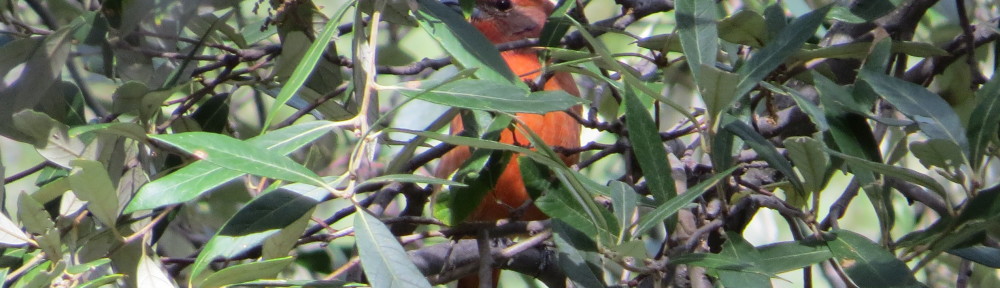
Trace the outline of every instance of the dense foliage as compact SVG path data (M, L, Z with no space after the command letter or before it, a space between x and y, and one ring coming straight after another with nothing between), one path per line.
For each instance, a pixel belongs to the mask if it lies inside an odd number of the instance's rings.
M1000 120L1000 77L995 76L998 7L996 1L874 0L729 1L665 0L561 1L539 38L494 46L465 21L474 0L462 0L458 10L433 0L310 1L0 0L0 171L4 172L0 221L0 276L5 287L125 286L130 287L311 286L428 287L480 272L481 264L507 269L499 285L515 287L541 282L550 287L666 287L765 287L777 285L849 287L1000 286L998 131ZM469 223L463 220L511 157L516 157L535 203L552 220ZM585 139L579 149L546 146L528 131L530 143L511 145L497 142L493 132L513 128L511 114L568 110L581 104ZM534 91L507 68L496 51L538 46L547 73L572 72L584 95ZM446 179L433 176L435 161L457 145L472 146L474 157ZM461 135L449 135L446 127L457 115L469 130ZM579 154L580 163L568 168L556 153Z

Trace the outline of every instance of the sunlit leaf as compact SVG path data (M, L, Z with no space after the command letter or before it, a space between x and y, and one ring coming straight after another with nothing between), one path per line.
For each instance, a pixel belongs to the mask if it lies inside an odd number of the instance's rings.
M202 161L197 161L183 168L142 186L126 208L124 213L150 209L192 200L210 190L245 174L244 172L229 169ZM264 148L282 155L288 154L310 143L331 130L332 126L330 122L315 121L296 125L269 132L269 133L246 140L247 143L257 147Z
M221 287L253 280L273 278L295 260L291 257L259 261L236 265L226 268L211 275L202 282L200 287L212 288Z

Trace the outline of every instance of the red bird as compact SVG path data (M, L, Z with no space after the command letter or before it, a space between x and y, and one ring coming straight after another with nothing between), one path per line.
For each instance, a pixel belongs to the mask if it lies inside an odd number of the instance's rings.
M530 38L538 38L548 16L554 9L553 4L547 0L476 0L476 10L472 16L471 23L493 43L497 44ZM514 155L491 191L485 195L480 204L466 220L471 221L494 221L511 217L511 213L530 199L523 182L517 159L518 155ZM576 148L580 146L581 125L572 117L561 110L542 115L521 113L515 115L525 126L539 135L547 145L567 148ZM501 52L502 57L514 73L526 81L534 81L539 77L542 65L539 61L535 48L523 48ZM437 170L437 175L448 175L461 166L471 155L468 147L458 147L443 156ZM579 97L579 91L571 75L567 73L556 73L542 85L544 90L562 90ZM508 128L501 133L499 142L511 144L517 143L522 144L530 143L527 137ZM519 220L539 220L549 218L532 204ZM460 279L458 287L463 288L478 287L478 278L473 276ZM457 118L452 121L451 134L457 134L463 130L461 119ZM567 166L577 162L577 155L562 157ZM580 106L571 109L576 113L580 114ZM494 270L494 284L499 272Z

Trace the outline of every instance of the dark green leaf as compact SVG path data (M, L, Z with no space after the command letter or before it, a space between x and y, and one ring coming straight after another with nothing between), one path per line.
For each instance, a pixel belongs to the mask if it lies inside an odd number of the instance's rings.
M718 50L718 31L716 25L717 4L713 1L691 0L677 0L675 4L675 14L678 32L688 65L699 85L705 85L699 81L702 65L714 66Z
M15 42L19 45L7 45L0 48L0 56L9 53L14 57L6 59L0 58L0 68L10 67L0 70L5 77L12 67L23 63L25 69L9 85L0 90L0 121L0 134L21 142L30 142L24 133L24 129L14 129L18 117L14 116L17 112L34 107L40 101L49 97L63 96L55 90L61 85L54 85L58 79L69 56L72 44L72 32L78 28L82 22L78 22L73 25L67 25L47 35L41 41Z
M566 224L557 220L552 223L554 232L553 238L558 250L557 259L559 265L567 275L570 280L580 287L606 287L591 268L587 260L596 257L595 253L587 247L581 247L580 242L589 240L589 236L578 231ZM597 247L592 247L595 251Z
M815 34L817 29L824 19L826 14L830 9L830 5L810 12L796 19L779 32L776 38L763 48L755 53L737 72L740 78L736 86L734 99L727 106L731 106L736 100L741 98L751 90L777 67L784 63L785 59L797 52L806 41Z
M982 158L988 153L987 148L990 142L996 137L999 124L1000 124L1000 73L994 73L993 78L977 91L978 104L972 113L969 120L968 132L970 153L969 159L973 169L978 170L982 162Z
M906 264L899 260L891 253L865 237L847 230L834 230L833 234L837 237L828 241L828 245L832 253L837 259L840 265L855 284L862 288L869 287L926 287L914 278Z
M673 182L672 172L663 143L659 133L659 129L646 108L640 101L631 87L626 87L624 99L626 126L628 130L633 152L642 171L650 191L656 201L661 203L677 196L676 188Z
M269 237L277 233L283 228L293 223L319 203L330 193L324 189L304 184L291 184L257 197L241 209L227 221L218 234L212 237L199 254L192 267L192 275L197 277L214 259L231 257L257 246ZM255 279L244 279L239 282L247 281Z
M880 73L863 70L858 74L860 78L887 101L892 104L904 114L916 121L924 134L933 139L943 139L957 144L961 149L964 155L968 155L969 146L965 131L957 115L950 105L939 96L918 85Z
M988 267L995 268L1000 268L1000 249L992 247L979 246L948 250L948 253L952 254Z
M571 0L561 0L554 11L549 16L541 32L539 39L541 46L550 47L556 47L560 45L563 37L572 25L564 19L570 17L567 13L576 6L577 1Z
M887 14L895 9L895 5L890 0L868 0L866 1L860 1L852 2L850 9L851 12L868 21L872 21Z
M719 122L727 131L731 132L742 139L764 160L771 165L771 167L781 172L789 181L797 192L801 194L805 191L803 184L796 174L795 174L790 162L778 152L776 148L766 139L746 124L730 117L725 117Z
M723 256L727 256L741 263L750 263L751 268L761 261L761 255L755 248L740 235L730 231L726 231L727 239L722 245L722 250L719 254ZM722 284L726 287L770 287L770 280L768 275L737 269L732 270L726 269L720 269L718 272Z

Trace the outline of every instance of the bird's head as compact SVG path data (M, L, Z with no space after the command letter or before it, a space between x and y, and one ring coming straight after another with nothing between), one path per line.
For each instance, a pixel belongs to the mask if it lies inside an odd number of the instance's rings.
M496 44L529 38L538 38L547 18L554 9L554 5L548 0L476 0L476 6L471 18L471 23L479 30L492 42Z

